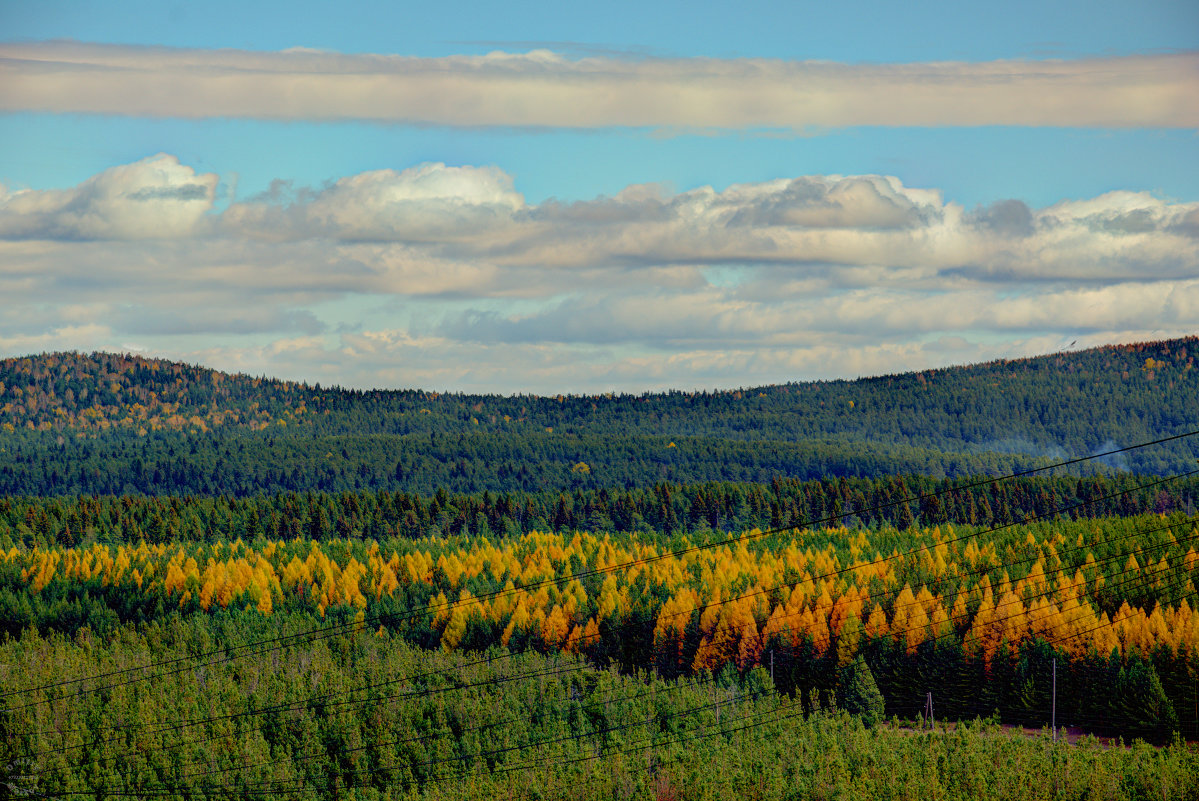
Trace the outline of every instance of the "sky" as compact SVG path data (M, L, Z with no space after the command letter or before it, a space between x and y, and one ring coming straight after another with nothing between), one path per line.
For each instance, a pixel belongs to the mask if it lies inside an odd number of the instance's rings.
M549 3L77 2L0 0L0 357L62 350L134 352L248 373L346 386L543 394L743 387L786 381L858 377L1199 333L1199 4L1192 2L826 3Z

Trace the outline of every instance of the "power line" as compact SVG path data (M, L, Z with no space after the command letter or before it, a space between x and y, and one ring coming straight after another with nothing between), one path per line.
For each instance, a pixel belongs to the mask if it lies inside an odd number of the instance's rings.
M428 760L417 764L425 768L471 760L484 760L515 752L571 741L580 741L621 731L647 726L647 719L640 718L634 721L597 729L587 734L572 734L546 738L518 745L507 746L478 753ZM266 794L305 786L307 781L267 781L229 785L203 785L197 789L207 793L222 791L255 792ZM682 737L679 741L733 733L744 729L727 729L728 724L772 714L779 709L802 709L799 702L778 705L776 696L776 709L752 713L726 722L722 727L719 722L702 726ZM745 701L744 697L736 696L729 699L698 705L682 711L668 713L653 720L659 725L670 719L685 719L710 710L715 710ZM118 797L132 795L146 797L177 794L178 790L164 789L159 791L145 790L121 792L107 791L106 795ZM410 767L412 763L385 763L372 767L372 772ZM527 769L526 763L489 772L492 776ZM472 772L435 777L429 781L438 782L469 776ZM366 770L351 770L336 774L342 778L367 774ZM549 763L555 767L596 758L589 756L577 760ZM624 753L644 748L644 743L609 753ZM718 727L722 730L709 735L698 735L693 732ZM229 772L235 768L225 770L190 774L194 776L212 775ZM768 723L795 717L797 713L763 722ZM675 689L693 689L695 685L678 684ZM81 793L62 793L57 796L85 794Z
M160 734L206 723L216 722L278 711L293 711L305 709L312 704L347 694L360 692L399 682L405 682L450 673L451 668L439 670L357 688L346 693L336 693L309 699L302 703L267 707L162 726L150 730L151 733ZM578 670L578 665L565 668L555 668L465 684L460 683L451 687L401 693L374 698L346 700L327 705L332 707L372 703L397 699L408 700L442 693L553 675ZM1198 535L1189 538L1119 553L1082 565L1082 567L1089 568L1117 561L1126 560L1131 556L1165 548L1176 547L1180 544L1199 539ZM1178 526L1177 522L1155 528L1133 532L1125 536L1107 540L1104 545L1134 537L1141 537ZM899 638L913 631L931 631L933 621L903 630L888 630L887 637ZM174 750L180 747L209 741L224 735L215 735L174 743L162 750ZM1010 562L1005 564L980 567L956 577L972 573L984 573L1011 566L1020 562ZM1136 580L1145 578L1144 574L1130 572L1130 577L1123 582L1111 586L1118 587ZM1018 612L1014 616L993 618L991 622L992 627L1026 613ZM1055 590L1049 587L1031 596L1025 596L1025 600L1054 594ZM952 628L923 641L936 641L946 636L957 635ZM55 749L42 750L41 755L76 749L80 745ZM894 608L893 615L903 608L922 605L918 599ZM890 596L894 591L888 590L874 593L864 597ZM703 607L724 606L733 600L711 603ZM783 616L779 619L787 619L803 613L806 609ZM488 660L479 661L458 666L458 669L480 664ZM1002 598L994 609L998 611L1006 604ZM677 614L694 615L698 609L692 609ZM946 622L955 628L957 618L949 618ZM1077 546L1069 550L1080 551L1089 546ZM117 757L132 756L136 754L118 754ZM525 652L516 652L508 656L518 656ZM971 618L968 612L963 620L967 621ZM99 743L116 741L112 738ZM1018 561L1031 561L1031 558Z
M699 605L690 609L666 617L676 617L683 614L690 614L710 607L763 596L781 589L792 589L797 585L806 581L817 582L879 565L894 560L920 553L926 546L919 548L875 559L868 563L858 564L836 569L822 574L766 588L759 588L731 598L723 599L717 604ZM969 539L980 535L994 533L1018 525L1025 525L1042 515L1027 516L1024 521L1006 524L979 532L974 532L941 541L938 545L945 545ZM1092 503L1110 499L1126 493L1122 492L1074 505L1063 509L1055 510L1054 514ZM1199 472L1198 469L1162 481L1173 480ZM1149 487L1164 482L1154 482Z
M914 549L903 554L895 554L882 560L876 560L870 564L875 564L882 561L887 561L891 559L900 558L904 556L908 556L918 552L925 549L923 545L921 549ZM1115 494L1101 498L1092 499L1082 504L1078 504L1073 507L1068 508L1075 508L1079 506L1087 505L1092 503L1096 503L1116 497L1125 493L1115 493ZM1122 553L1103 560L1105 562L1110 561L1113 559L1121 559L1125 558L1130 554L1126 553ZM986 571L997 569L1005 566L1003 565L996 565L988 567L984 566L982 569ZM979 534L988 533L986 532L975 532L960 538L955 538L958 540L974 536L978 536ZM1142 489L1146 486L1152 486L1153 484L1148 485L1144 485L1133 488L1127 491L1134 491L1138 489ZM1175 543L1167 543L1161 546L1153 546L1154 548L1159 547L1168 547L1172 544L1177 544ZM810 580L816 581L817 580L828 577L828 574L827 576L811 578ZM731 540L734 542L740 542L748 538L738 538L735 540ZM850 569L859 569L867 565L857 565ZM1039 516L1032 516L1024 521L1026 523ZM1009 526L1001 526L991 530L993 531L1008 527ZM1145 531L1147 532L1139 532L1139 537L1151 532ZM1173 480L1179 477L1177 476L1169 479L1164 479L1163 481ZM1148 548L1133 552L1136 553L1142 552L1149 549ZM722 604L730 602L737 599L728 599L728 601L722 602ZM437 671L437 673L443 674L447 671ZM1055 514L1059 513L1064 510L1056 510ZM690 613L693 614L697 610L690 610ZM1016 563L1008 563L1008 567ZM1172 526L1165 526L1161 528L1168 528ZM251 713L238 713L241 714L253 714ZM362 689L369 689L369 687L365 688L359 688ZM1018 525L1014 523L1008 525ZM688 550L698 550L698 548L693 549ZM951 542L954 540L949 540L947 542ZM836 571L838 573L845 571ZM890 633L894 635L895 631ZM1158 483L1162 482L1154 482L1154 484ZM1137 579L1137 576L1132 577ZM354 693L360 690L355 690ZM456 602L455 606L456 604L461 602ZM529 675L535 675L534 673ZM1188 474L1182 474L1185 475L1190 475ZM1122 538L1116 538L1119 539L1124 539ZM350 702L344 702L347 703L352 703Z
M314 699L310 699L302 705L276 705L225 715L180 722L154 728L152 732L169 731L178 731L192 726L232 719L253 714L262 714L277 711L286 711L307 706ZM1199 468L1188 473L1157 480L1105 496L1090 500L1052 511L1055 515L1066 511L1118 497L1132 492L1166 483L1199 472ZM927 546L923 546L901 553L897 553L877 559L866 565L854 565L807 579L815 582L896 559L900 559L918 553ZM798 580L768 588L762 588L743 595L696 607L686 612L689 616L697 611L702 611L714 606L722 606L735 601L758 596L784 588L792 588L803 581ZM438 674L444 675L447 671L443 670L430 673L397 678L364 686L350 691L350 693L364 691L408 682ZM1043 516L1049 516L1045 515L1033 515L1026 517L1022 523L1016 522L994 527L985 531L968 533L942 542L937 545L948 544L984 534L993 533L1014 526L1024 524ZM10 711L17 711L49 701L35 701L19 706L11 707ZM467 667L491 661L489 657L460 667ZM336 697L348 693L334 693L314 700L326 700L330 697ZM678 616L685 613L679 612L672 615L659 616L659 621ZM353 703L362 703L366 701L346 701L334 705L338 706ZM477 596L464 603L473 604L484 596ZM84 746L65 747L54 751L73 750ZM123 682L109 687L122 686L131 682ZM509 658L513 655L496 657L500 659ZM387 696L384 700L401 696ZM79 693L65 696L65 698L73 697ZM464 602L458 601L451 608ZM181 746L195 741L177 744ZM884 590L881 595L888 595ZM106 742L114 740L110 737Z
M552 771L573 763L580 761L585 761L585 759L580 760L567 760L555 762L545 767ZM645 746L639 745L629 749L625 749L614 753L627 753L634 750L639 750ZM532 766L530 762L520 766L515 766L514 769L527 769ZM474 774L463 774L458 776L446 777L455 779L462 778L466 778ZM1100 628L1106 626L1114 625L1114 621L1110 621L1095 628ZM1186 582L1176 582L1174 586L1183 585ZM494 776L497 772L494 771L489 775ZM590 780L586 780L582 783L586 783ZM681 740L676 740L672 742L678 742ZM670 742L661 744L670 744Z
M416 612L404 616L384 615L280 637L266 639L228 649L215 649L197 656L182 657L69 680L64 680L22 690L0 693L0 700L11 695L52 689L78 683L126 675L137 672L189 662L185 668L154 676L139 676L129 680L77 691L74 695L81 695L170 675L200 666L231 661L247 656L281 650L297 641L314 642L366 624L401 622L415 618ZM835 522L846 515L878 511L943 495L998 483L1007 480L1186 438L1199 434L1199 429L1183 433L995 477L979 480L929 493L913 495L857 510L808 521L806 527ZM573 579L609 573L676 557L701 550L733 544L795 529L798 525L763 530L751 535L740 535L605 567L592 569L573 575ZM556 577L477 596L479 600L501 597L523 591L558 584L561 578ZM233 653L272 643L278 646L237 655ZM195 660L219 655L225 656L196 665ZM1088 501L1066 509L1077 508L1095 501ZM456 602L447 602L442 608L452 608ZM431 607L418 614L436 611ZM1187 476L1199 471L1192 471L1181 476Z
M1164 543L1160 546L1156 546L1140 549L1133 553L1142 553L1149 549L1154 549L1166 547L1176 546L1177 542L1171 543ZM1126 553L1122 553L1111 556L1103 561L1110 561L1116 559L1125 559L1129 555ZM1100 628L1104 626L1109 626L1118 624L1116 620L1112 620L1095 627ZM1131 577L1126 580L1131 580L1144 577L1139 574L1132 573L1132 571L1125 571L1131 573ZM546 745L546 741L534 743L519 748L533 747L539 745ZM476 755L475 759L485 758L489 754L495 753L497 752L488 752L488 754L480 754ZM572 737L561 737L560 740L571 739L579 739L578 735L572 735ZM451 759L441 760L444 761L459 761L463 757L457 757ZM510 752L518 747L512 747L501 750L505 752ZM275 787L282 790L282 785L272 784L269 787ZM236 788L242 790L249 789L243 784ZM1168 572L1169 568L1164 568L1166 569L1158 572L1158 574ZM220 788L211 788L204 788L210 791L214 789L222 789ZM1150 531L1144 531L1140 534L1149 534ZM1102 562L1092 562L1092 564L1102 564ZM895 632L890 632L890 636L894 636ZM199 773L199 775L206 775L206 773ZM229 771L217 771L222 773ZM380 743L380 745L385 745L385 743ZM620 727L624 729L629 727ZM640 725L639 721L636 725ZM235 788L227 788L231 790ZM122 795L120 794L112 794L115 795ZM194 774L189 776L195 776ZM143 795L147 795L144 792Z
M751 713L726 722L724 727L717 723L701 727L696 731L720 727L719 731L704 734L688 733L663 742L652 737L633 745L608 753L608 757L642 750L648 746L652 747L680 743L723 735L733 734L763 725L779 722L797 717L803 714L802 703L794 702L778 708L792 711L789 715L764 720L759 723L740 727L726 728L727 724L764 717L772 714L778 709ZM591 760L595 757L582 757L557 761L547 764L543 762L541 766L555 769ZM497 771L492 771L490 775L500 775L530 768L530 763L508 767ZM439 777L437 781L464 778L472 774L456 776Z
M282 711L291 711L305 708L315 701L324 701L344 695L402 684L438 675L446 675L450 669L444 669L425 673L396 678L370 684L342 693L334 693L308 700L302 703L275 705L242 711L225 715L196 719L158 726L150 730L153 733L172 732L198 725L234 719L251 715ZM689 616L713 607L722 607L735 601L757 596L783 588L792 588L803 581L803 579L769 588L761 589L739 596L695 607L691 609L664 616L660 615L658 620L673 618L685 614ZM858 565L840 569L829 573L807 579L814 582L884 562L918 553L927 546L875 560L868 565ZM1066 510L1093 503L1098 503L1134 491L1167 482L1191 474L1190 473L1159 480L1068 507ZM410 697L412 693L400 693L380 698L342 701L330 705L341 706ZM1002 530L1023 523L1010 523L984 531L970 533L937 544L946 544ZM213 738L201 738L197 740L184 741L171 745L171 749L198 742L203 742ZM457 667L460 669L491 662L493 658L489 657ZM52 753L74 750L85 746L81 744L76 746L67 746L43 752ZM38 701L9 709L15 711L36 705ZM979 568L971 572L988 572L1001 566ZM889 591L880 591L867 597L889 596ZM519 656L522 651L494 658L503 659ZM1025 519L1024 524L1039 516L1035 515ZM114 737L99 742L112 742L118 738ZM1148 531L1139 533L1140 537L1152 532ZM1059 509L1052 513L1059 514L1065 510ZM1171 527L1166 525L1162 529Z
M579 740L584 738L578 734L516 746L511 746L481 753L437 760L440 763L453 763L469 758L479 761L514 751L521 751L540 746L572 739ZM627 748L605 754L609 757L618 754L641 750L645 747L660 747L669 743L660 742L652 738ZM587 761L595 758L589 756L574 759L558 760L548 764L541 763L535 766L556 770L576 762ZM275 791L302 786L300 782L282 783L264 782L250 787L260 787L271 791ZM488 778L506 773L526 770L534 766L534 763L526 763L489 771ZM476 775L472 772L463 772L459 774L433 778L429 781L440 782L451 779L461 779ZM342 778L349 776L357 776L367 773L363 769L336 774ZM1118 625L1116 620L1109 620L1084 633L1110 626ZM678 714L687 715L710 708L710 704ZM401 766L396 764L376 766L375 771ZM742 720L773 713L753 713L742 718ZM642 720L620 728L625 728L643 725ZM228 789L223 787L205 787L205 791ZM792 703L790 708L802 708L799 702ZM685 735L673 741L684 742L688 739ZM762 723L778 722L779 717ZM716 734L725 734L730 732L722 731ZM1186 582L1176 582L1175 585L1180 585ZM426 766L432 763L421 763Z
M573 734L547 738L520 745L506 746L480 753L477 759L489 759L510 753L573 740L578 741L585 737L593 738L648 725L646 719L639 719L631 722L609 726L596 730L587 735ZM710 710L716 711L725 706L734 704L741 699L735 698L695 706L678 712L669 713L659 720L659 724L668 719L685 718ZM464 757L449 757L420 763L425 767L432 767L436 765L463 761ZM407 766L401 763L388 763L376 766L372 770L387 770ZM361 775L364 771L358 770L351 773L343 772L340 776ZM272 789L280 789L269 782L261 786L272 785Z
M1172 543L1166 543L1155 546L1150 546L1132 551L1113 555L1086 565L1088 568L1097 565L1119 560L1123 560L1132 555L1174 546L1184 542L1188 542L1199 539L1199 535ZM893 638L906 634L913 631L927 630L931 628L931 621L930 623L903 630L889 630L886 636ZM375 746L381 746L420 741L432 738L427 736L418 738L410 738L406 740L392 741L385 741L371 744ZM1120 571L1127 572L1131 574L1125 582L1112 586L1121 586L1138 578L1144 578L1143 574L1135 573L1131 571ZM1158 531L1167 529L1173 526L1165 526L1160 528L1137 532L1130 536L1141 536ZM1086 632L1080 632L1071 636L1078 636L1108 625L1117 625L1114 619L1109 623L1103 624ZM1013 619L1018 615L1014 615L1008 618L1001 618L998 620L992 620L990 625L1001 624L1009 619ZM515 678L522 678L533 677L543 675L551 675L547 673L540 672L533 674L526 674ZM1055 591L1048 589L1040 593L1035 594L1031 597L1047 596L1052 594ZM313 758L317 758L324 755L313 755L311 756L298 758L292 757L292 761L300 761ZM359 748L350 749L343 753L351 753L371 746L363 746ZM902 605L906 607L921 604L918 600ZM465 689L479 685L462 685L452 689ZM644 696L647 690L631 697L635 698ZM184 774L178 778L186 778L198 774ZM507 725L505 724L484 724L488 728L498 725ZM224 773L237 768L230 768L217 772ZM934 641L945 635L935 635L932 639ZM1004 605L1002 599L995 610ZM387 700L386 697L382 699L371 699L375 701L380 700ZM1013 563L1009 563L1003 567L1009 567ZM243 767L249 768L257 766L251 765ZM504 680L501 680L494 683L500 683ZM787 615L786 617L790 617L794 615ZM414 697L421 695L417 693ZM948 622L953 623L953 619ZM988 570L993 569L997 568L988 568Z
M1103 623L1091 630L1092 631L1103 627L1116 625L1116 621L1112 620L1107 621L1109 622ZM549 766L551 768L557 768L570 763L570 761L563 762L559 761ZM1180 586L1185 585L1186 581L1182 581L1176 582L1171 586ZM528 768L527 764L519 767L523 768ZM636 747L630 750L639 750L640 747ZM464 778L462 777L449 777L452 778ZM628 752L627 751L617 752L618 753ZM1082 632L1086 634L1090 632ZM494 771L491 775L495 775Z
M657 694L657 688L652 686L630 696L626 696L611 692L596 698L589 698L579 703L585 705L596 703L626 702ZM432 733L420 736L390 741L380 741L357 747L343 750L343 753L354 753L374 747L390 746L413 743L420 743L436 738ZM688 684L684 684L680 681L673 684L668 684L661 690L665 694L682 689L692 689L715 681L715 676L706 676L691 677ZM500 721L461 729L456 735L460 737L462 733L473 732L512 725L518 721ZM273 763L265 762L219 770L215 773L222 773L265 766ZM306 761L326 756L326 754L313 754L299 757L291 757L291 762ZM176 777L180 780L207 773L185 774ZM606 729L593 732L590 736L606 733L617 729ZM451 730L443 730L436 734L455 733ZM532 677L538 677L549 674L539 673Z

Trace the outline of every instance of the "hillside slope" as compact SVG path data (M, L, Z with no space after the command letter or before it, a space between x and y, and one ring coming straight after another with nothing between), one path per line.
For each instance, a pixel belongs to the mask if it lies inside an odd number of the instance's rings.
M249 494L276 490L384 488L431 492L440 487L459 492L646 486L658 481L767 480L779 475L803 478L831 475L870 477L894 473L946 475L1004 470L1176 434L1199 427L1199 373L1194 364L1199 338L1187 338L848 381L809 382L715 392L550 397L441 394L416 390L356 391L224 373L201 367L130 355L59 353L0 361L0 492L9 494L142 493ZM1191 466L1199 448L1188 440L1107 461L1109 468L1165 473Z

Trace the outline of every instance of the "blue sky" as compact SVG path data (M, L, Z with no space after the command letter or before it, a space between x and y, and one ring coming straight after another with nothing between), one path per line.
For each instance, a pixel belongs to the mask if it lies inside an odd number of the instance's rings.
M1056 2L1020 0L999 4L972 4L956 2L757 2L723 3L611 1L600 5L529 2L396 3L385 0L339 4L299 0L287 3L214 0L201 4L162 0L125 0L119 2L6 2L2 3L7 40L68 38L110 43L273 50L304 46L350 53L400 53L433 56L511 49L509 45L593 48L668 56L749 57L885 62L1091 56L1195 47L1199 10L1186 1L1132 3L1103 0Z
M794 3L421 4L0 2L0 305L0 354L58 349L132 349L234 369L343 384L493 391L580 392L726 386L885 372L1109 342L1193 333L1199 320L1199 138L1199 6L1194 3Z

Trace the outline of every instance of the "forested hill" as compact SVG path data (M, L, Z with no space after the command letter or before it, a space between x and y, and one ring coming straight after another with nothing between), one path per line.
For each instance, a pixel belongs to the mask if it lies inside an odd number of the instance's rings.
M430 493L439 488L462 492L646 486L659 481L764 481L780 475L804 478L831 475L871 477L894 473L949 475L1000 470L1166 436L1199 427L1199 373L1194 364L1198 337L855 380L797 383L732 391L550 397L442 394L417 390L359 391L228 374L190 365L126 355L59 353L0 361L0 492L9 494L144 493L248 494L275 490L388 488ZM1199 448L1190 440L1108 461L1108 467L1163 473L1191 467Z

